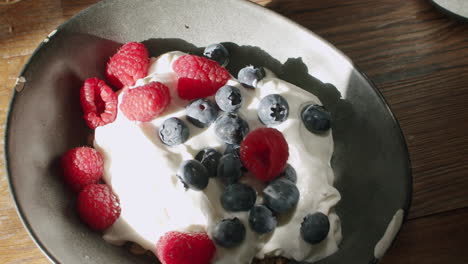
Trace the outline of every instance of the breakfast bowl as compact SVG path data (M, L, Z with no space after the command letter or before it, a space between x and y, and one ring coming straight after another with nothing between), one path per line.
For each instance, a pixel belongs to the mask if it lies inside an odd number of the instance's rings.
M316 95L332 114L334 149L331 165L335 175L335 185L342 197L335 210L341 220L342 238L338 252L316 263L377 263L393 241L409 209L411 198L411 176L410 163L404 138L397 122L383 97L367 77L357 69L348 58L326 41L304 28L266 9L246 1L220 0L216 1L200 0L169 1L165 0L104 0L81 12L49 34L36 50L18 77L8 116L5 141L5 156L11 192L24 225L37 245L53 263L154 263L154 256L132 254L126 247L118 247L105 242L101 233L94 232L81 222L76 211L76 196L64 185L60 163L61 154L71 148L90 144L91 131L83 121L80 103L80 87L87 78L96 77L104 80L106 63L122 44L133 41L144 43L152 57L176 50L199 55L211 43L223 43L230 53L230 61L227 68L234 77L244 65L262 66L269 69L281 78Z

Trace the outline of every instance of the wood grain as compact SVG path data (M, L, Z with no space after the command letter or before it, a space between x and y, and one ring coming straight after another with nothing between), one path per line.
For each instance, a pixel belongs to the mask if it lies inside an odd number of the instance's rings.
M399 121L407 141L412 163L414 189L410 220L405 224L396 241L383 260L383 264L400 263L404 264L425 263L468 263L467 239L468 219L468 107L468 24L459 23L441 14L427 0L347 0L315 0L252 0L290 18L326 39L350 57L370 78L384 95ZM20 70L35 48L53 29L70 17L99 0L23 0L18 3L0 6L0 135L3 139L5 117L13 85ZM17 215L7 185L3 159L0 163L0 263L49 263L28 236Z
M420 218L406 223L403 227L399 235L383 260L380 264L390 264L394 263L403 264L417 264L421 263L428 264L439 264L444 263L463 264L468 263L468 255L466 252L466 245L468 245L468 229L466 225L468 216L468 208L464 208L427 217Z
M441 14L426 0L401 1L387 0L372 1L366 0L358 0L348 1L333 0L329 1L276 1L270 4L272 9L305 26L329 41L346 54L369 76L386 98L399 121L407 141L413 168L414 186L413 203L409 218L414 218L468 206L468 183L466 176L468 153L468 117L466 113L468 98L468 25L453 21Z

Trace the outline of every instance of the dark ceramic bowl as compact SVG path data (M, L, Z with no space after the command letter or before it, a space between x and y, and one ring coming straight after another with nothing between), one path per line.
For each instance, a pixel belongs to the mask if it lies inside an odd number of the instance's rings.
M398 124L381 95L365 76L357 70L349 59L321 38L292 22L266 9L248 2L227 0L185 0L181 1L159 0L110 0L101 2L83 11L51 33L37 49L22 71L11 103L6 132L6 161L11 189L20 217L36 243L52 261L59 263L151 263L148 258L134 255L122 248L111 245L103 241L100 234L91 231L79 221L74 209L74 197L62 183L58 159L69 148L85 144L90 131L82 121L79 100L79 89L84 79L95 76L104 78L105 62L123 42L143 41L153 56L172 50L178 50L199 53L201 47L217 42L224 42L232 54L229 69L233 74L246 64L266 66L286 80L316 94L333 113L335 149L332 165L336 175L336 185L343 197L336 210L342 221L343 239L340 250L319 263L376 263L386 246L380 242L394 214L401 208L406 213L410 205L411 183L410 163L404 139ZM386 238L392 241L394 233L387 232ZM393 223L398 231L400 217Z

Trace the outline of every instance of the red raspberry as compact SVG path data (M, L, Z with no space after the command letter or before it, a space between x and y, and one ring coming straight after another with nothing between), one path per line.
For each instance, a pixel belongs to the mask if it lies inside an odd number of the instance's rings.
M103 81L95 77L96 78L90 78L85 81L80 91L80 98L82 109L84 113L84 118L87 124L91 129L111 123L116 119L117 111L117 97L113 90Z
M240 155L243 165L259 179L265 181L271 181L281 173L285 168L289 156L288 145L282 133L275 129L271 128L258 128L248 134L241 143Z
M152 120L164 111L170 103L171 99L168 87L161 83L157 82L151 82L151 83L131 89L126 89L122 98L120 109L125 116L130 120L136 121L147 122Z
M185 55L174 61L173 68L179 77L177 89L179 97L188 100L196 99L214 95L218 89L224 85L229 80L230 76L229 72L215 61L205 58L193 55Z
M106 229L112 225L120 215L121 211L119 199L113 194L111 188L105 184L92 184L87 186L79 193L77 201L77 208L81 219L92 229L97 231Z
M150 61L149 58L148 52L143 44L135 42L131 42L122 46L110 59L107 64L106 71L106 75L109 82L114 86L119 89L125 86L133 86L137 80L147 76Z
M98 182L102 175L104 168L104 163L102 155L95 149L88 147L78 147L69 150L62 156L61 163L64 173L65 181L74 191L78 192L86 186Z
M185 264L189 263L194 264L209 264L216 250L215 245L205 232L189 233L185 233L176 231L172 231L164 234L157 243L157 247L156 249L158 258L162 264Z

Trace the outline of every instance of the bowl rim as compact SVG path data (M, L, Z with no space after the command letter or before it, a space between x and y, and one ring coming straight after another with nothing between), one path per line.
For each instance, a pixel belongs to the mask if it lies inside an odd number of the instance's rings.
M406 202L403 207L404 213L404 221L407 220L409 211L412 203L413 183L412 166L407 143L402 129L388 102L372 80L348 57L344 53L329 42L305 27L292 20L256 3L245 0L232 1L233 4L242 4L249 5L249 8L255 8L260 12L266 13L271 16L281 19L283 23L287 23L301 29L310 35L319 40L347 61L356 73L366 81L381 101L395 126L398 131L398 138L399 142L403 148L403 153L408 166L405 170L406 185L408 192L406 195ZM42 242L39 236L37 235L24 215L23 209L17 198L15 187L12 180L12 174L10 170L8 152L9 154L9 129L12 122L11 117L11 112L15 105L15 100L18 92L15 88L19 85L19 80L28 69L29 66L34 59L36 55L43 47L46 44L43 40L34 50L22 68L17 78L17 81L13 87L13 92L10 99L6 114L6 119L4 133L3 161L4 160L6 176L10 193L20 220L30 237L46 258L53 263L60 263L53 254ZM67 20L58 26L45 38L49 38L75 20L94 9L114 0L103 0L89 6L77 13ZM397 235L402 230L400 225Z

